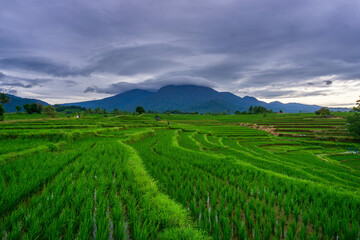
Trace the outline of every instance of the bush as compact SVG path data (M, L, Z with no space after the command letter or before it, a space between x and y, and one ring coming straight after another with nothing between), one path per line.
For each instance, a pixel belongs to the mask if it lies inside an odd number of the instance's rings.
M49 105L43 108L43 112L51 117L55 117L57 112L55 108L53 106Z
M316 111L315 112L316 115L321 115L319 116L325 117L329 115L331 114L329 113L331 113L329 109L325 107L322 107L322 108Z
M141 106L137 106L136 111L139 115L140 114L145 113L145 111L143 107Z

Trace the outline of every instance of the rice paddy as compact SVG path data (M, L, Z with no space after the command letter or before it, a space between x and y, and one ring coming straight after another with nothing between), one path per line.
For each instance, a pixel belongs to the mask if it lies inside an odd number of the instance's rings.
M12 114L0 123L0 235L3 239L241 239L360 239L360 154L355 154L354 149L360 149L360 144L348 134L343 114L327 119L316 118L314 114L270 114L265 117L261 115L229 115L217 116L195 115L170 115L160 114L161 121L156 121L153 114L114 116L92 115L78 119L62 117L50 119L40 115L28 117L22 114Z

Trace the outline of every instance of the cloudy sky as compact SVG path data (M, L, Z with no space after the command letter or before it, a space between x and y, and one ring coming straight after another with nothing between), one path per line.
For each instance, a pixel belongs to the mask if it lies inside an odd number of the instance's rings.
M360 94L360 1L356 0L303 0L299 1L267 0L186 0L182 1L168 0L106 0L102 1L94 0L0 0L0 90L23 97L37 98L52 103L60 103L98 99L136 88L155 90L167 84L193 84L209 86L221 91L229 91L241 96L249 95L267 101L297 102L330 106L353 106Z

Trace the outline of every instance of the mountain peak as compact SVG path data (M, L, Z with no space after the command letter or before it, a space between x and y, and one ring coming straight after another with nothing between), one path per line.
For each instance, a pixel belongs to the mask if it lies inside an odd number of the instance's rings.
M244 96L246 97L243 97L243 99L250 100L258 100L254 97L248 96Z

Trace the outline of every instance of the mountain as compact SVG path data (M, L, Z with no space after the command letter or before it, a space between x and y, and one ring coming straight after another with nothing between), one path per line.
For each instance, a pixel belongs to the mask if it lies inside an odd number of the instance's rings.
M118 108L119 110L130 111L134 111L134 109L139 105L139 101L140 102L154 94L153 93L145 90L135 89L134 90L130 90L121 94L103 99L90 101L74 103L62 104L61 105L65 106L69 106L73 105L78 106L89 108L89 107L93 109L99 107L103 109L104 108L108 110L113 110L114 108Z
M236 107L235 105L228 102L224 101L220 99L216 99L207 102L201 105L192 107L190 108L190 112L202 112L200 113L209 112L227 112L227 111L232 109L236 109Z
M74 105L93 109L99 107L110 111L116 108L125 111L134 111L137 106L143 106L145 110L151 110L161 112L168 110L178 110L184 112L198 112L202 113L209 112L224 112L245 111L251 106L262 106L277 112L281 110L284 112L295 113L300 111L305 112L314 112L322 106L313 105L309 105L294 103L285 104L280 102L275 102L267 103L250 96L239 97L229 92L220 92L208 87L192 85L168 85L155 92L137 89L132 90L110 97L98 100L64 104L66 106ZM331 109L334 110L344 110L342 109Z
M10 97L10 102L6 104L3 104L4 107L6 112L16 112L16 106L21 106L23 111L23 105L27 103L29 104L34 103L40 103L45 106L49 105L49 104L43 101L35 99L31 99L18 97L14 95L9 94L5 94Z

